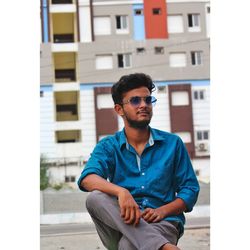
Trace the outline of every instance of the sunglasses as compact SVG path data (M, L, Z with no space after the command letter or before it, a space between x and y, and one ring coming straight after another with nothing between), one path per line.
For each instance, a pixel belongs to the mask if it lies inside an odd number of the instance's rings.
M126 101L120 104L122 104L122 105L130 103L133 107L138 107L141 103L141 102L143 99L147 106L148 105L155 105L155 104L157 100L154 96L149 96L143 97L136 96L132 97Z

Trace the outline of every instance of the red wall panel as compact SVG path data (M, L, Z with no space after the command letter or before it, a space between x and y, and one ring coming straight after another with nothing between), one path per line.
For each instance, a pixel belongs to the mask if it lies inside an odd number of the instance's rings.
M164 0L144 0L144 10L145 24L146 38L149 39L153 39L153 38L157 39L161 39L168 38L167 25L167 10L166 1ZM160 13L158 14L154 14L153 11L155 9L160 9Z

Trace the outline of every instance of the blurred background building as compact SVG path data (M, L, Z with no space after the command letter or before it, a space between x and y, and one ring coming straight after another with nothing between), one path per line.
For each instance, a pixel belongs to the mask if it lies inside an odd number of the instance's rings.
M67 183L76 188L75 183L96 143L106 135L112 134L123 127L122 119L117 116L113 109L113 103L110 92L111 87L122 75L138 72L143 72L150 75L156 85L156 89L153 94L158 100L154 110L154 115L151 122L152 127L177 134L182 138L187 148L197 175L200 180L209 181L210 147L210 120L209 116L210 96L210 30L209 26L210 10L210 1L200 0L41 0L41 34L42 40L40 54L40 131L41 154L47 158L49 168L48 172L50 183Z

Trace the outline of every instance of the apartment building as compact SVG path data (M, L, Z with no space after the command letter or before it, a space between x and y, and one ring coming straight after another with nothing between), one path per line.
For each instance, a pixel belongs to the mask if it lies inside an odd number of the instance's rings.
M122 120L113 112L113 104L110 92L111 87L122 75L137 72L145 72L152 77L156 85L156 90L153 94L158 100L154 110L151 126L160 129L178 134L184 142L188 150L198 177L205 179L209 179L210 147L210 121L209 117L210 87L210 41L209 34L210 2L202 0L65 0L41 0L41 34L42 39L40 55L41 59L41 81L40 85L41 115L41 153L45 155L50 163L50 179L53 184L63 182L74 183L81 171L96 143L105 136L123 128Z

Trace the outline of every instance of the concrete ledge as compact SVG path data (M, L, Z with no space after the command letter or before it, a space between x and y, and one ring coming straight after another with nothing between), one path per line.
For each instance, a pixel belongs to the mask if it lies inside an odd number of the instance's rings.
M84 223L89 224L93 223L91 218L89 214L87 212L84 212L80 213L72 213L52 214L44 214L40 215L40 224L44 225L45 224L56 224L75 223ZM195 207L191 213L187 213L185 214L186 218L193 218L206 217L210 217L210 205L204 205Z

